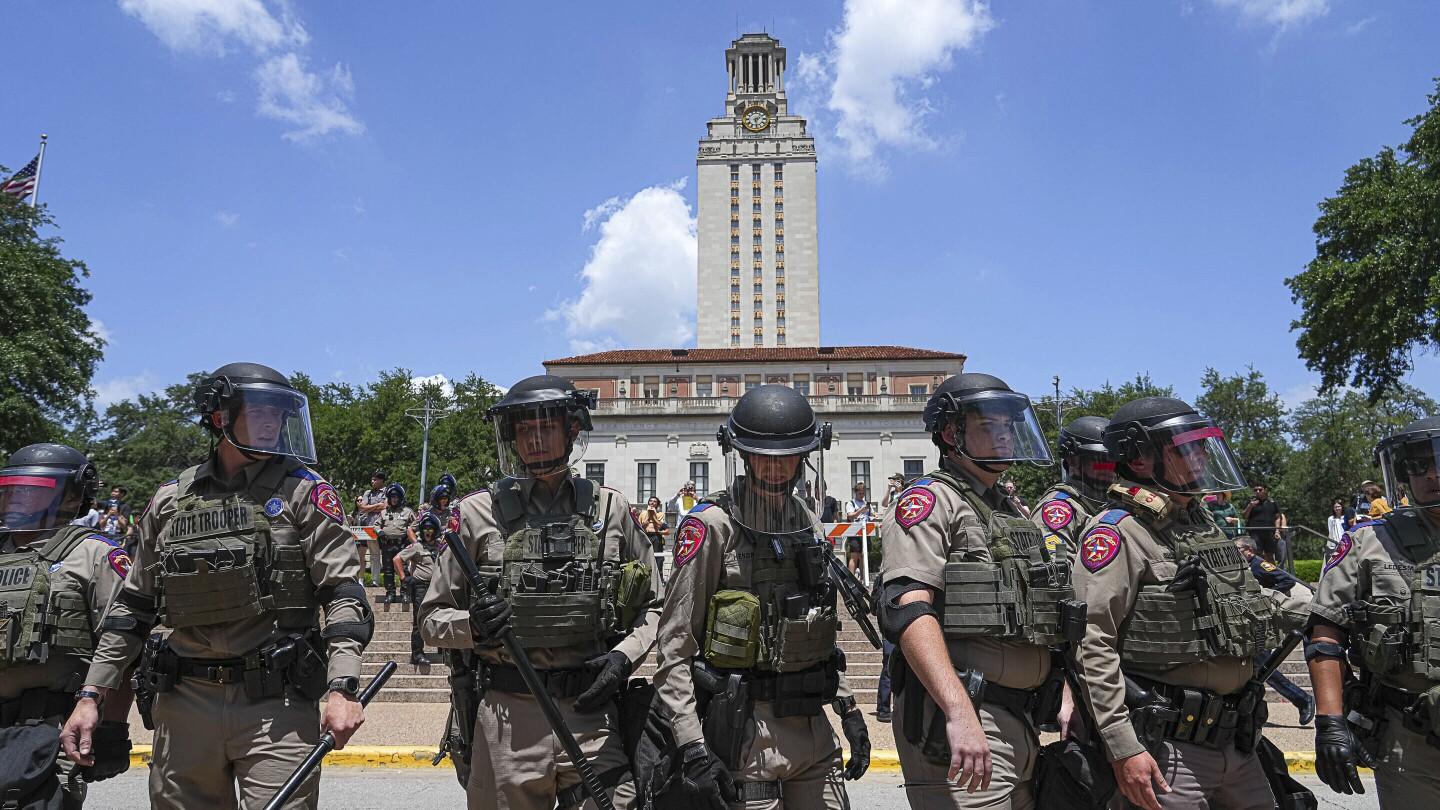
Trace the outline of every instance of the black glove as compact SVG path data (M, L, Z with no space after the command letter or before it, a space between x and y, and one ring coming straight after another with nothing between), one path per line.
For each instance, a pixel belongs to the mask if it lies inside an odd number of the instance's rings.
M586 713L594 711L613 699L615 695L625 683L632 669L632 665L628 657L618 651L611 651L587 660L585 666L589 669L598 671L598 675L590 687L578 697L574 705L576 711Z
M1320 715L1315 718L1316 734L1315 750L1317 775L1334 791L1348 795L1366 793L1357 771L1357 764L1369 767L1374 765L1356 740L1345 718L1338 715Z
M494 594L484 594L473 600L470 609L470 618L472 634L479 643L494 643L499 641L501 636L508 627L514 611L507 601Z
M1190 557L1179 564L1175 576L1165 590L1171 593L1186 591L1193 591L1198 592L1204 587L1206 574L1198 556Z
M682 789L690 799L691 805L699 810L728 810L728 805L738 800L738 794L733 778L727 768L707 749L702 740L686 745L680 752Z
M845 767L844 775L847 780L859 780L868 769L870 762L871 747L867 728L862 711L857 708L853 708L841 715L843 733L850 748L851 756Z
M82 770L82 777L86 782L101 781L124 773L129 769L131 745L128 723L119 721L101 721L92 733L92 753L94 757L94 764Z

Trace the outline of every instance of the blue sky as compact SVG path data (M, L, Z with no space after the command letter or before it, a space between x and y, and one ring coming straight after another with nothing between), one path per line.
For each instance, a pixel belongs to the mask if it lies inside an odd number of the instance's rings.
M693 327L693 157L706 120L722 112L725 48L739 31L769 29L789 49L792 109L810 116L819 140L821 324L825 344L893 343L967 353L971 369L997 373L1034 395L1047 392L1052 374L1085 388L1145 372L1191 396L1206 365L1233 372L1253 362L1288 399L1299 399L1315 379L1297 358L1289 323L1298 313L1283 282L1313 256L1314 208L1355 160L1403 140L1440 71L1440 5L1350 0L1026 1L979 6L960 0L856 0L798 3L344 4L294 0L128 0L110 3L7 2L0 159L14 170L31 158L40 131L51 134L41 194L58 221L66 252L91 266L92 308L110 342L95 382L102 402L177 381L186 372L246 358L327 380L364 381L395 365L454 378L473 371L504 385L539 370L540 361L594 346L674 345ZM1440 360L1424 356L1410 381L1440 396Z

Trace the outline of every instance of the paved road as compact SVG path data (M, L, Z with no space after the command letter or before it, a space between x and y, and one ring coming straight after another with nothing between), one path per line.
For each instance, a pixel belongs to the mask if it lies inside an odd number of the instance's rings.
M321 807L351 810L385 810L389 808L413 809L419 807L448 808L463 806L463 796L449 768L422 769L413 768L379 769L346 767L327 769L322 777ZM120 777L93 786L86 806L116 810L143 810L148 807L145 769L136 769ZM907 808L899 774L868 774L860 783L849 786L852 805L870 810L903 810ZM1333 794L1314 777L1301 775L1300 779L1316 793L1321 808L1372 809L1377 807L1372 780L1366 778L1367 795L1349 797Z

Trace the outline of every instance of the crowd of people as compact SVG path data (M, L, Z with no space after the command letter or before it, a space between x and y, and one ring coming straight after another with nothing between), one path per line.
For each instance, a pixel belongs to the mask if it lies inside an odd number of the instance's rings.
M742 396L718 433L731 478L715 493L681 487L672 519L657 497L635 510L622 493L576 476L596 398L549 374L518 381L491 409L502 479L457 501L455 480L443 477L417 512L379 470L349 516L338 492L317 473L305 396L273 368L234 362L201 379L193 401L215 444L211 456L163 485L134 524L134 557L115 537L80 523L97 501L99 470L75 449L42 443L21 449L0 470L0 618L9 630L0 677L0 795L14 806L81 806L88 784L128 769L130 700L155 734L149 781L152 807L262 806L295 770L285 808L318 806L319 771L296 770L324 734L342 749L363 721L359 661L375 630L352 520L364 522L365 549L383 604L411 603L415 663L428 663L421 643L441 648L453 693L444 746L472 808L680 807L848 807L846 784L868 771L871 733L848 680L838 635L842 620L886 652L880 711L891 727L912 807L1307 808L1316 801L1265 737L1267 682L1314 717L1317 774L1335 792L1364 792L1357 768L1372 766L1382 808L1440 799L1440 583L1440 416L1416 420L1377 445L1384 489L1340 535L1314 590L1265 557L1287 525L1262 485L1240 510L1221 495L1247 489L1238 463L1214 422L1178 398L1144 397L1064 425L1052 453L1028 398L993 375L964 372L938 386L921 415L940 455L934 469L912 480L890 478L878 510L862 486L824 510L848 520L879 520L885 541L878 578L862 584L826 540L801 476L829 444L806 397L785 385L763 385ZM1064 476L1029 508L1002 482L1012 467L1058 461ZM1303 636L1314 697L1274 672ZM660 577L655 548L670 531L673 572ZM649 681L630 677L653 654L658 668ZM1050 727L1062 738L1042 748L1038 732Z

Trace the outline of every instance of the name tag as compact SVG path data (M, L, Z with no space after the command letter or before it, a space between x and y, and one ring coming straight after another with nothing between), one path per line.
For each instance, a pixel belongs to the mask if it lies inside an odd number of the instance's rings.
M209 508L177 515L172 521L170 533L171 540L182 540L187 538L244 531L254 529L253 513L249 505L230 505Z
M1224 571L1237 569L1246 566L1243 559L1233 544L1227 544L1200 548L1197 552L1203 564L1207 569L1215 571Z
M1440 590L1440 565L1430 565L1424 569L1423 586L1426 590Z
M33 580L35 568L31 566L17 566L0 569L0 587L7 590L25 588L29 586Z

